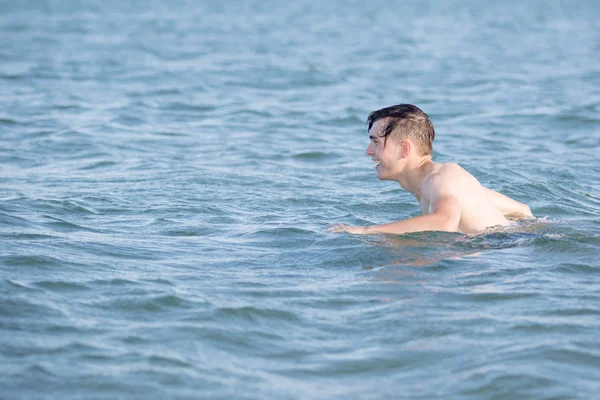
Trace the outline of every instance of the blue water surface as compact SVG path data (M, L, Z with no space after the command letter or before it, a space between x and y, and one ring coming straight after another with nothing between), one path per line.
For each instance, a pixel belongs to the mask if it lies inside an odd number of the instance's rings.
M533 399L596 398L600 390L600 187L600 4L595 1L440 1L199 1L32 1L0 3L0 339L0 398L206 398L241 399L528 398ZM370 111L397 103L414 103L427 112L435 125L434 160L458 162L487 186L528 204L536 217L512 229L471 237L437 232L365 237L327 232L330 223L375 224L418 215L417 201L395 183L377 181L372 161L364 153L368 142L365 121Z

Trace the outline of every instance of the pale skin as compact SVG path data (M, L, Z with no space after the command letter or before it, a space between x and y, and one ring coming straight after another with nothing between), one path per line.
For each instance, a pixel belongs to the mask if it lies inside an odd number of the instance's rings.
M333 232L346 232L354 234L399 234L423 231L437 231L458 232L468 234L476 234L497 226L506 226L512 223L508 220L533 216L528 206L481 185L477 179L457 164L451 163L434 163L429 155L422 155L419 144L409 138L399 139L391 136L381 137L387 118L375 121L369 133L370 143L365 153L377 163L376 168L379 180L392 180L398 182L402 188L413 194L419 203L422 215L403 220L380 225L364 226L351 226L337 223L328 229Z

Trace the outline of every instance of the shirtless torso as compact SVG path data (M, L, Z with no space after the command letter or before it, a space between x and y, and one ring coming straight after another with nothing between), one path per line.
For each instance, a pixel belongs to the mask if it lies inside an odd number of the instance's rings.
M434 206L437 199L445 197L452 197L458 204L459 217L456 231L469 234L482 232L487 228L495 226L505 226L511 224L494 201L489 189L484 188L477 179L457 164L432 164L430 169L423 179L419 201L422 216L435 212ZM515 203L515 213L519 205Z

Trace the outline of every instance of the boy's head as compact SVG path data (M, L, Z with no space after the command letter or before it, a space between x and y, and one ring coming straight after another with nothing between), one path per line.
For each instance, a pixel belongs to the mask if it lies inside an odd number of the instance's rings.
M432 144L435 134L433 125L426 114L422 110L415 106L410 104L400 104L380 109L369 114L367 121L369 132L377 120L386 119L383 129L379 137L389 137L398 142L408 138L418 146L418 150L421 156L432 155Z

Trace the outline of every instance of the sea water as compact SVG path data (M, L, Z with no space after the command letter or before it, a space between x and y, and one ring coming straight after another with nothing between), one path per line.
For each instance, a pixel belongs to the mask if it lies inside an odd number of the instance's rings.
M600 4L595 1L560 2L396 1L144 1L1 1L0 7L0 398L221 398L225 399L536 398L595 398L600 392L600 161ZM418 215L417 201L395 183L378 181L370 158L363 154L368 144L365 120L370 111L397 103L414 103L427 112L435 125L434 160L459 163L484 184L529 205L536 217L511 230L470 237L438 232L366 237L327 232L332 223L367 225Z

